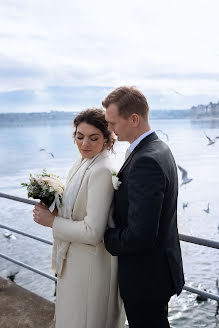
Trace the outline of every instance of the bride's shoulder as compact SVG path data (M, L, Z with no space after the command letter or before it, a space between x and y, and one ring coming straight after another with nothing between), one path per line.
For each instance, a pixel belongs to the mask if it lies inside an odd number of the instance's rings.
M105 172L110 171L111 173L112 169L113 169L111 160L109 156L108 157L106 153L105 152L105 156L100 156L97 161L96 160L90 168L90 171L107 171Z
M104 158L106 159L103 159L93 164L95 165L92 165L91 170L96 170L94 171L103 169L110 170L111 172L112 168L112 163L110 159L108 158Z
M111 185L112 183L112 169L111 162L108 160L103 160L105 161L100 161L91 167L89 171L88 179L90 182L92 186L94 184L92 183L96 183L98 185L99 183L103 183L105 185Z

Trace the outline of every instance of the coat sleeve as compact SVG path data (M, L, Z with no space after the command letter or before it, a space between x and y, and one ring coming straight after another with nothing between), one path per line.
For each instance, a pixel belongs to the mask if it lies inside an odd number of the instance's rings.
M112 176L110 170L105 167L93 170L90 175L88 182L88 190L86 210L87 215L85 216L84 220L78 221L74 221L66 219L62 217L57 216L54 221L53 226L53 237L60 240L78 243L82 243L91 245L95 246L103 240L104 233L106 229L110 208L112 203L113 193Z
M132 168L128 178L128 204L129 202L127 226L120 228L111 228L106 231L104 240L107 250L113 255L132 255L144 253L145 251L154 247L158 233L160 217L166 184L166 179L163 172L157 162L151 158L141 158L136 162Z

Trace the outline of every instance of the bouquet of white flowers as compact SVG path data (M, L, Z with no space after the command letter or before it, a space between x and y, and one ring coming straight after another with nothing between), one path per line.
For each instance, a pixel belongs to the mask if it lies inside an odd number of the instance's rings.
M34 176L30 173L30 182L28 183L21 183L22 186L26 186L27 188L28 194L28 198L31 197L35 199L39 199L48 207L50 207L53 203L53 209L55 208L55 204L59 208L62 204L62 198L64 190L64 186L62 182L59 178L59 177L53 174L48 174L45 168L42 173L43 174L38 174Z

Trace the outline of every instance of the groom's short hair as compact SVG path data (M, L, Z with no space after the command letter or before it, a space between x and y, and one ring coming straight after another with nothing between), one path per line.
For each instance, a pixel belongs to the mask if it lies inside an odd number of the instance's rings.
M118 108L119 115L123 116L124 118L128 118L131 114L135 113L140 115L145 118L146 117L148 117L149 107L146 98L136 87L132 86L122 86L114 90L103 100L102 104L104 108L106 108L111 104L116 104Z

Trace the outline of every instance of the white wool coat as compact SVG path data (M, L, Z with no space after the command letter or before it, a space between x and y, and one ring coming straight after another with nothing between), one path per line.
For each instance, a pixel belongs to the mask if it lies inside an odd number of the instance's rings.
M56 311L56 328L123 328L125 323L125 314L123 304L119 294L118 281L118 267L117 258L110 255L106 250L103 241L104 232L109 222L112 208L113 191L111 168L111 164L109 159L103 152L86 172L83 179L73 208L71 220L58 216L55 218L53 226L53 237L59 240L69 241L70 245L64 263L61 277L58 277L57 288ZM71 194L66 196L70 198Z

